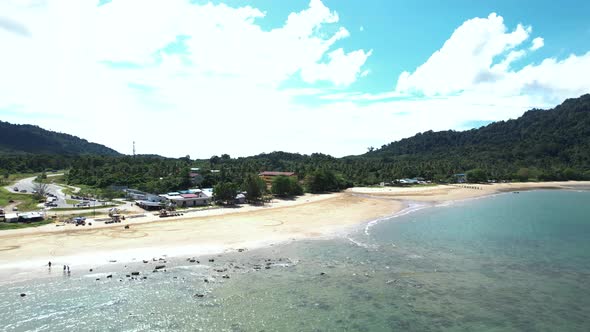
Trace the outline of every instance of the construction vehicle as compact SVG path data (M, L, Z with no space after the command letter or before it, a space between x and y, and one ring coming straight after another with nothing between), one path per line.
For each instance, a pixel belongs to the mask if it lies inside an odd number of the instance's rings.
M119 215L121 214L121 210L117 209L119 208L114 207L114 208L109 209L108 215L109 217L113 217L113 215Z
M86 218L84 217L76 217L72 219L72 221L75 225L76 226L85 226L86 224Z
M168 205L167 208L159 210L159 216L160 218L177 216L181 216L182 214L175 211L175 207L172 205Z
M106 221L105 224L118 223L119 223L123 220L125 220L125 216L121 215L120 212L121 212L119 209L115 208L111 208L109 211L108 215L111 219L110 221Z

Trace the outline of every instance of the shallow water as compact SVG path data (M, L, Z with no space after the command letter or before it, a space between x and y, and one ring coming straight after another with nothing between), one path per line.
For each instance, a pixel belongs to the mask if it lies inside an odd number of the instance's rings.
M102 267L92 273L53 277L49 279L4 285L0 290L1 331L51 331L76 329L83 331L165 331L169 330L238 331L524 331L590 331L590 252L590 192L562 191L534 191L502 195L422 210L362 227L345 238L329 240L304 241L247 252L214 256L215 262L199 256L200 264L179 260L167 262L166 272L152 273L155 262L131 264L126 268L117 265ZM125 277L131 271L141 271L137 280Z

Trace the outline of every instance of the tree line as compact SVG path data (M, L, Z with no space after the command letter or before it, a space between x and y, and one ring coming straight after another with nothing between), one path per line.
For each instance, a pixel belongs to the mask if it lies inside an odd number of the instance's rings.
M319 153L308 155L283 152L272 152L249 157L233 158L227 154L204 159L192 160L189 156L182 158L165 158L157 156L75 155L0 154L0 174L39 172L51 169L66 169L66 182L74 185L81 184L96 188L124 186L155 193L184 189L195 186L189 177L190 169L197 167L203 178L198 186L212 188L221 184L248 192L257 192L257 174L262 171L288 171L297 173L297 182L303 191L314 192L334 191L353 186L372 185L397 179L419 177L436 182L453 182L457 173L466 173L469 181L477 182L509 180L513 181L590 180L590 94L579 98L566 100L563 104L551 110L530 110L518 119L496 122L481 128L460 132L453 131L427 132L373 149L363 155L338 158ZM274 193L278 195L286 194L291 185L282 178Z

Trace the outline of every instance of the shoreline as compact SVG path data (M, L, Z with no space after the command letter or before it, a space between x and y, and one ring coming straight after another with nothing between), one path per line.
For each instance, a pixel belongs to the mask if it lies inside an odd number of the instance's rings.
M76 271L86 271L90 268L110 266L110 261L116 260L117 264L130 263L161 257L183 257L215 255L243 249L250 250L277 245L299 240L331 238L346 235L355 229L369 231L371 226L384 220L413 212L412 204L419 204L419 209L513 191L552 189L576 189L581 186L590 189L590 182L553 182L548 183L499 184L485 185L485 189L471 189L460 185L400 188L352 188L342 193L313 196L306 195L282 205L278 204L267 207L250 207L234 210L218 209L213 213L187 215L173 219L140 220L113 225L103 225L90 228L70 228L62 227L27 229L0 232L0 279L6 282L37 278L47 274L47 262L52 261L55 266L61 269L61 265L73 265ZM124 230L123 225L130 225L130 229Z

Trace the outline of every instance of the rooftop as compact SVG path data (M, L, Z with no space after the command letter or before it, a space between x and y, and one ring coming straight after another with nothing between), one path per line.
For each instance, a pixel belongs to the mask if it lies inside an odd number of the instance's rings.
M293 172L287 172L269 171L265 171L260 173L259 172L259 176L292 176L296 174Z

